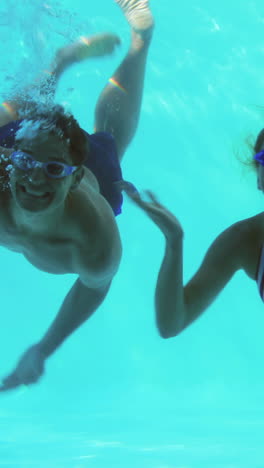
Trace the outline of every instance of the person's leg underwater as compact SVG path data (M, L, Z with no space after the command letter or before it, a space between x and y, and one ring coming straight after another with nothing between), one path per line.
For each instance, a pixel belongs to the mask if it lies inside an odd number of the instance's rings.
M111 78L101 94L96 107L95 116L95 132L108 132L114 137L117 148L119 160L121 160L124 153L135 133L139 119L144 83L145 69L148 51L154 26L154 21L149 6L148 0L115 0L122 10L131 28L131 46L126 56Z
M48 69L42 71L32 83L23 89L21 93L5 101L0 107L0 127L20 118L20 112L26 109L30 113L30 104L36 91L52 100L55 94L58 82L61 76L66 69L73 64L88 59L111 54L120 42L119 38L115 35L110 33L104 33L88 37L82 37L77 41L58 50L53 61Z

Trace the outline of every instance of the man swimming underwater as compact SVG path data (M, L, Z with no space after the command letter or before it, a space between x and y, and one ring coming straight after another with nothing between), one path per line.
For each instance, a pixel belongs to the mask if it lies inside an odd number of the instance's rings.
M131 28L132 40L128 53L104 89L97 103L95 114L95 134L89 135L81 129L75 119L59 106L49 109L42 106L35 106L25 99L26 93L3 104L0 113L0 142L2 158L0 166L2 189L0 193L0 244L25 256L31 264L44 271L55 274L75 273L79 276L65 298L56 318L42 338L25 351L13 372L3 379L0 391L7 391L21 385L35 383L44 372L45 360L58 348L67 337L93 314L104 300L119 266L121 255L121 243L115 216L121 212L122 198L120 188L123 184L120 162L124 153L136 130L140 111L147 54L153 30L153 20L147 0L115 0L122 10ZM83 39L60 50L57 54L47 79L54 92L59 78L68 66L83 59L112 53L119 41L115 35L104 34Z

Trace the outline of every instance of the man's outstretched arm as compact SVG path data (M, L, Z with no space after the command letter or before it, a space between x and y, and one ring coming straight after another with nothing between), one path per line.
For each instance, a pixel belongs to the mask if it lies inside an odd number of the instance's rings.
M0 387L0 391L5 391L13 389L21 385L25 385L35 383L44 372L44 362L63 342L68 336L72 333L93 314L103 301L106 296L110 286L111 281L105 285L98 288L90 288L81 282L80 278L78 278L65 298L63 303L55 319L42 339L36 344L32 346L24 353L19 361L17 366L11 374L4 378Z
M79 278L78 278L65 298L61 307L54 321L44 336L39 343L42 351L46 358L50 356L62 343L68 336L72 333L96 311L105 298L110 287L111 282L104 286L97 289L91 288L83 284Z

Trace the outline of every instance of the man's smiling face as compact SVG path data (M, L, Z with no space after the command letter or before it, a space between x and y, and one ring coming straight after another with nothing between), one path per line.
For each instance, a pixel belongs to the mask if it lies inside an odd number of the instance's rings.
M74 184L78 170L73 174L60 178L51 178L41 166L33 167L26 171L17 167L13 163L10 173L10 189L17 206L24 210L32 212L51 212L64 203L70 190ZM48 132L48 131L41 130L31 138L24 137L16 141L16 149L27 153L35 160L41 163L46 163L50 161L57 161L71 166L74 165L69 152L69 148L67 142L55 133Z

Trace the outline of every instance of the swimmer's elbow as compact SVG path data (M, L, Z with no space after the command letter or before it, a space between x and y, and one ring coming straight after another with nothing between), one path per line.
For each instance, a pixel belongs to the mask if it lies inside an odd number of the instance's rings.
M158 326L158 330L159 334L162 339L168 339L177 337L184 329L185 327L184 328L183 324L170 324L172 325L159 324Z
M167 339L172 338L176 336L177 336L177 334L171 333L170 330L160 330L159 328L159 334L162 339Z
M186 313L185 306L183 302L183 298L179 295L181 297L171 297L171 295L159 294L161 295L156 295L155 309L156 315L156 323L159 334L161 338L165 339L174 338L180 334L184 329Z

